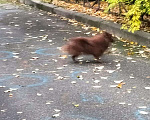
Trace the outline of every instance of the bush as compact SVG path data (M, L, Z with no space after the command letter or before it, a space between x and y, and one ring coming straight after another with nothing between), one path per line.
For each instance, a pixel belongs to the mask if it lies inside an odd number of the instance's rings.
M140 29L143 18L144 15L148 15L146 16L150 15L150 0L107 0L107 1L109 4L108 8L105 10L107 11L117 6L118 4L119 6L119 7L120 12L122 8L125 9L126 12L123 14L125 15L124 22L122 25L122 29L129 29L127 30L133 32Z

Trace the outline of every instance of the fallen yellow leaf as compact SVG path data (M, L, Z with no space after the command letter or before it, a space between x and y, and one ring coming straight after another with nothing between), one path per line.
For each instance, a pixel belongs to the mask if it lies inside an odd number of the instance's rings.
M130 42L131 45L135 44L133 43L135 42Z
M150 76L145 77L148 78L150 78Z
M60 55L60 58L66 59L67 57L67 55Z
M117 87L118 88L122 88L122 84L123 85L126 83L122 82L118 84Z
M79 107L79 104L71 103L75 106L73 107Z
M128 52L127 55L134 55L134 52Z
M13 97L13 94L11 93L10 92L9 97Z
M146 48L146 46L142 46L142 48Z

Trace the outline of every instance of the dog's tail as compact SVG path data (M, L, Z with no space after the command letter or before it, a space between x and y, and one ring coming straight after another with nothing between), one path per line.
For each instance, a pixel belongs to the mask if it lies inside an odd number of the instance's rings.
M76 37L78 38L74 38L70 39L70 40L66 45L62 46L62 50L63 52L71 54L76 53L84 52L86 48L86 51L88 51L89 46L92 46L87 39L88 38L80 37Z
M79 38L74 38L70 40L74 43L76 43L76 46L81 46L82 48L86 48L88 46L92 46L88 39L89 38L83 37L77 37Z
M69 45L68 44L63 46L62 45L61 51L65 53L67 53L69 50Z

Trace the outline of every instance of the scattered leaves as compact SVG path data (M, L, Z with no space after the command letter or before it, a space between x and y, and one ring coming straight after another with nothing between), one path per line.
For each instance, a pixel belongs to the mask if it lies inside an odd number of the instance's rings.
M15 69L18 71L23 71L25 69Z
M96 70L100 71L105 67L103 66L98 66L100 67L95 67Z
M101 88L101 86L91 86L94 88Z
M117 49L118 48L113 48L112 47L111 52L115 52Z
M4 93L7 93L13 91L11 90L5 90Z
M117 80L113 81L118 84L122 82L123 82L123 80L115 81Z
M122 82L118 84L117 87L118 88L122 88L122 85L126 85L124 84L126 83Z
M149 89L150 91L150 87L145 87L145 89Z
M99 80L95 80L94 83L99 83L101 81Z
M121 105L125 105L127 103L123 102L118 103Z
M131 88L135 89L137 87L135 86Z
M65 59L67 58L67 55L60 55L60 57L58 58Z
M74 84L78 83L75 81L70 82L73 84Z
M55 118L60 116L60 113L52 115L52 118Z
M42 41L46 40L48 37L48 35L44 35L43 37L42 35Z
M22 114L24 112L17 112L17 114Z
M64 41L68 41L68 40L65 36L63 39Z
M61 76L58 76L57 79L62 80L65 78Z
M50 92L51 91L55 90L53 88L49 88Z
M145 106L139 106L140 109L144 109L148 107Z
M77 76L77 78L80 78L78 79L83 80L83 76L81 75Z
M47 100L46 105L48 105L52 103L54 102L52 101L48 101Z
M56 109L53 110L56 112L60 112L62 110Z
M150 76L145 77L148 78L150 78Z
M110 87L115 88L118 86L116 85L110 85Z
M74 107L79 107L79 104L72 103Z
M9 97L13 97L13 94L11 93L10 92Z
M134 77L132 76L129 77L132 79L134 79Z
M42 96L42 94L38 93L37 92L37 96Z
M145 111L144 111L139 111L140 114L144 114L145 115L149 113Z
M3 109L5 110L1 110L1 112L6 112L7 109Z
M65 67L58 67L57 70L60 70L64 68Z
M39 57L33 57L29 60L35 60L39 59Z
M107 79L109 77L101 77L101 79Z
M128 57L127 58L128 60L132 60L134 58Z
M109 73L112 73L116 71L114 70L105 70Z

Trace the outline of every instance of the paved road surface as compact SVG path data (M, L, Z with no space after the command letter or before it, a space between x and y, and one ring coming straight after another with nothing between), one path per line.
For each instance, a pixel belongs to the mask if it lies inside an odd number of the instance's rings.
M77 26L71 25L72 23L58 16L47 13L43 11L31 9L27 7L18 7L10 5L0 5L0 81L0 120L50 120L54 119L59 120L150 120L150 63L142 58L135 58L131 59L123 54L118 54L119 52L104 55L101 59L102 63L95 63L92 56L88 56L80 57L82 64L73 63L69 55L65 60L63 54L59 49L65 43L64 39L76 36L91 36L92 31L80 28L83 26ZM121 89L115 87L121 80L125 83ZM86 35L85 33L89 33L90 31L91 33Z

